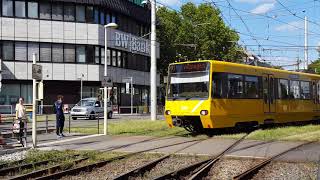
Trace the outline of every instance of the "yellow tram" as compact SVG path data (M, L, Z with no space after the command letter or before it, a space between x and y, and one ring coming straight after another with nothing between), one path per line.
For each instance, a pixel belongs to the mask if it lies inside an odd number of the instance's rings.
M200 131L204 128L212 129L216 128L243 127L281 123L285 123L301 121L320 120L320 75L280 70L219 61L205 60L170 64L169 69L165 113L165 119L170 127L177 126L183 127L189 131L194 132Z

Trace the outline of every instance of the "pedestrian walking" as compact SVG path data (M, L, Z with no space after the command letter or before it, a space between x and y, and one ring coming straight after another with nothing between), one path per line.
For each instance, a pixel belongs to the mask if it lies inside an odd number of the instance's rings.
M18 142L24 144L21 142L23 142L22 140L24 132L24 121L26 118L25 114L26 110L24 104L24 98L20 96L18 104L16 104L16 119L13 126L14 126L13 130L17 135Z
M57 101L54 104L54 112L56 115L56 134L58 139L64 137L65 137L63 133L64 124L65 118L63 108L64 107L63 102L63 97L62 95L58 95L57 97Z

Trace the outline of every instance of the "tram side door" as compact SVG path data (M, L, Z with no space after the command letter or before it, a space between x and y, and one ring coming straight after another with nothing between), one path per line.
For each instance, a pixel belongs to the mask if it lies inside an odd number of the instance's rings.
M267 113L274 113L276 112L276 108L275 91L275 80L273 75L269 74L264 76L263 77L263 94L264 108L264 112Z

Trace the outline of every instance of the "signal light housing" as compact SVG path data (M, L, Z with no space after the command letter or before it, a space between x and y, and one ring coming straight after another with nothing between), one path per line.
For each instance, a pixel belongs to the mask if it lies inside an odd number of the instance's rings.
M166 110L165 113L166 115L170 115L171 113L171 111L170 110Z
M201 115L203 116L208 115L208 110L201 110L200 112L200 116Z

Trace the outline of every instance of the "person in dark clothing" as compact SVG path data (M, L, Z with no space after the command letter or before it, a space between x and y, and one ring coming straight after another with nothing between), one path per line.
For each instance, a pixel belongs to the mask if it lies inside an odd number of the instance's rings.
M64 137L65 137L63 133L64 123L65 119L63 109L64 105L63 104L63 97L62 95L58 95L57 97L57 101L54 104L54 112L56 115L56 131L57 137L58 139Z

